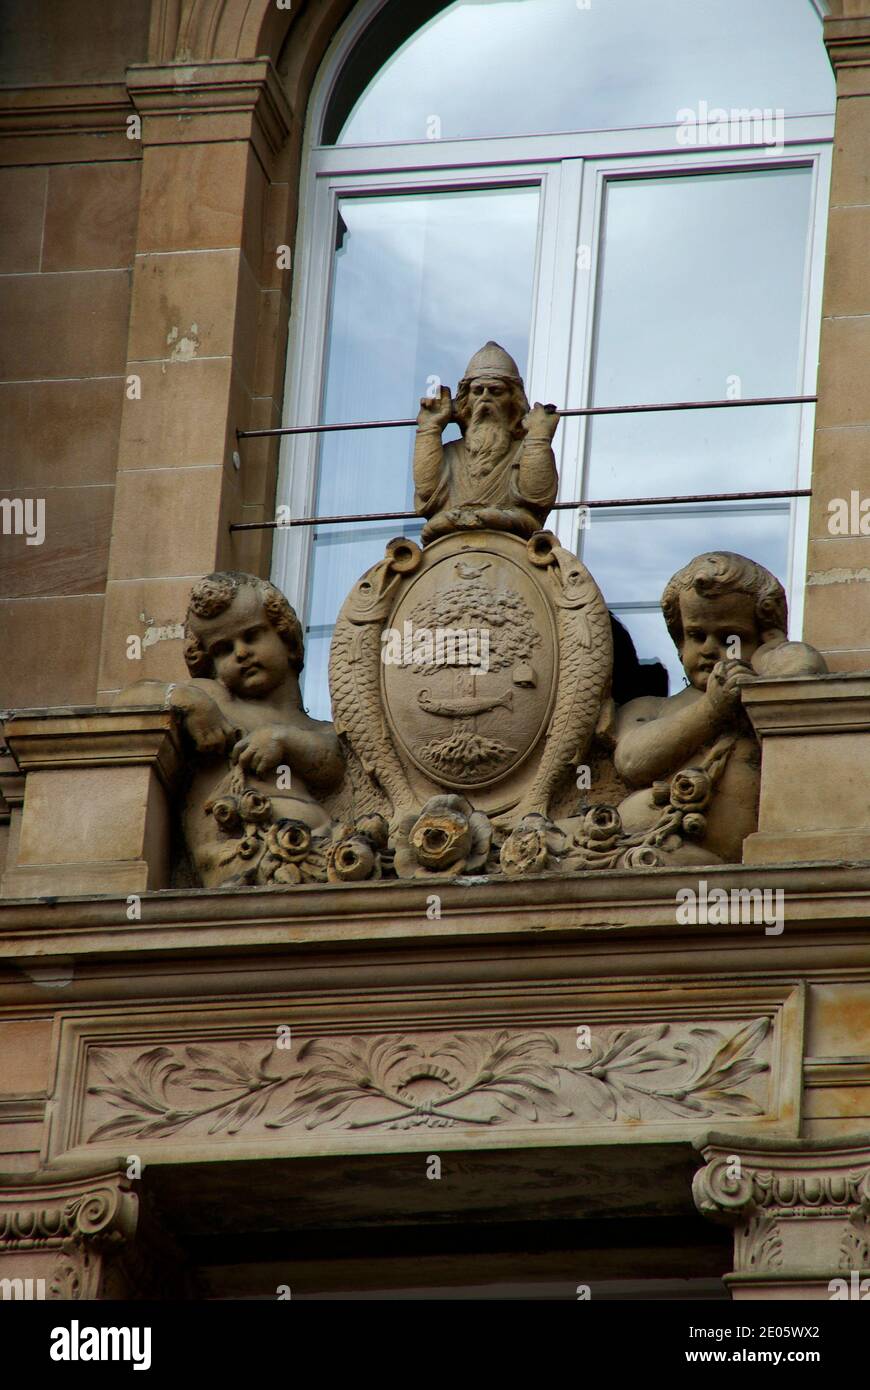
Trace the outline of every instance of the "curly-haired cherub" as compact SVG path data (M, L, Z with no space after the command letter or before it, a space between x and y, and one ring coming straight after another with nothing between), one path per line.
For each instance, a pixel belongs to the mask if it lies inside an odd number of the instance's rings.
M344 758L332 724L311 719L302 708L298 679L304 656L302 630L295 612L281 592L268 582L245 573L217 572L200 579L192 588L186 619L184 654L191 680L173 683L142 681L121 692L117 704L152 702L158 693L166 705L180 712L193 759L193 778L186 797L185 834L204 883L214 882L219 845L211 811L231 768L231 776L254 795L271 800L276 821L281 816L318 830L329 823L329 816L312 793L334 790L344 774Z
M617 714L614 759L617 772L628 787L639 788L619 808L625 832L632 833L653 826L662 814L661 786L679 772L706 767L716 781L715 795L706 810L706 831L702 844L684 846L681 856L699 862L740 862L743 839L755 830L760 780L760 749L740 702L740 686L759 677L814 674L826 671L824 659L812 646L787 640L787 601L782 585L765 567L732 552L710 552L698 556L669 580L662 597L662 611L688 680L687 687L671 697L643 697L626 703Z

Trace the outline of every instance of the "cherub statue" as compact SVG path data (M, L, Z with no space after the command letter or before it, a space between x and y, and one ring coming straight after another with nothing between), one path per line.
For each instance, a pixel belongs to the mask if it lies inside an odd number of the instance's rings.
M296 838L328 826L331 820L312 792L329 793L342 779L345 761L332 724L311 719L302 708L298 679L303 663L303 633L294 610L280 591L267 581L245 573L221 572L208 575L192 587L186 621L185 660L192 679L176 683L141 681L121 692L117 704L145 703L157 696L182 715L184 732L192 754L192 780L187 792L184 827L189 848L205 887L221 883L264 852L266 827L293 824ZM235 864L231 851L236 843L241 847Z
M425 543L452 531L480 528L508 531L527 538L543 527L557 494L558 478L551 442L559 419L555 406L537 404L530 410L516 363L502 347L491 341L472 357L453 402L449 387L441 385L438 396L422 398L414 454L415 508L429 519L421 534ZM441 433L454 420L460 426L462 438L442 446Z
M615 730L615 767L625 784L637 789L618 807L626 835L672 821L690 834L672 857L682 862L740 862L743 839L756 829L760 774L760 747L740 702L740 686L757 678L821 673L827 669L823 658L811 645L787 640L787 600L782 585L766 568L730 551L700 554L670 579L662 596L663 614L689 683L685 689L670 697L644 697L630 701L618 712Z

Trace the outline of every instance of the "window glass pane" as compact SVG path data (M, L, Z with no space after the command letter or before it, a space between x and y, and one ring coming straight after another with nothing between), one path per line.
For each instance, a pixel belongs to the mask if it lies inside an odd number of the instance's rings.
M683 671L659 610L659 600L669 577L696 555L711 550L728 550L746 554L782 578L788 560L789 512L786 504L767 503L703 509L686 506L678 508L594 509L584 540L584 559L594 575L609 606L630 632L640 660L660 660L669 671L671 693L683 688Z
M702 97L710 108L780 109L786 114L833 111L834 82L821 39L821 18L809 0L592 0L587 7L576 0L457 0L425 23L434 6L399 0L371 24L338 83L324 126L324 143L361 143L512 135L675 123L682 108L696 108ZM402 42L415 24L423 25ZM384 52L394 53L381 67Z
M592 404L603 405L800 394L804 292L812 173L808 167L613 182L606 192L592 382ZM586 491L594 499L786 489L797 485L800 408L779 406L596 418L590 422L587 437ZM705 549L732 549L758 559L785 581L791 511L788 507L736 509L727 503L701 513L691 508L654 509L641 521L622 512L594 512L591 530L582 534L583 556L611 601L656 601L671 572ZM642 655L671 661L669 647ZM635 636L630 614L625 623Z
M437 378L455 390L471 355L491 337L502 343L525 372L529 343L533 275L537 241L539 193L536 187L340 199L337 244L333 265L332 308L322 415L324 422L403 418L416 415L416 403ZM319 516L413 509L412 460L414 433L412 429L384 429L321 436L315 513ZM398 534L420 536L421 520L317 527L314 533L304 692L313 717L330 717L325 673L329 638L341 602L364 570L383 556L385 541Z

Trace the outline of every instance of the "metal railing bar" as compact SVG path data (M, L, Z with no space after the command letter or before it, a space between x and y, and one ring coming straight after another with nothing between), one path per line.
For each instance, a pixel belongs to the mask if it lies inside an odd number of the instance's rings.
M792 489L734 493L717 493L655 497L642 497L562 502L556 502L551 510L566 510L578 508L609 508L763 500L808 497L812 495L811 489ZM281 521L232 523L229 528L231 532L267 529L287 529L304 526L362 523L390 520L422 520L419 513L411 511L396 511L392 512L305 517Z
M555 412L560 417L587 417L681 411L816 403L817 395L790 395L734 399L609 406L597 406L581 408L568 408ZM304 426L280 427L235 431L238 439L275 437L348 431L409 427L417 426L416 418L376 421L362 421Z

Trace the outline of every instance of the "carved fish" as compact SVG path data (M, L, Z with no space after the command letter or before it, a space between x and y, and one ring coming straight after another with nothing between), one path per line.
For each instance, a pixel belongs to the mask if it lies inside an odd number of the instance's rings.
M432 698L428 689L421 689L417 695L418 703L425 712L437 715L442 715L456 718L469 717L502 707L512 711L513 705L513 692L510 688L500 696L495 698L485 696L475 697L459 697L454 699L436 700Z
M577 558L558 544L552 535L548 564L539 543L537 565L544 560L553 598L558 611L559 679L556 701L547 734L544 753L530 788L514 815L517 821L532 811L547 815L553 793L568 771L584 757L594 734L603 702L609 694L612 671L612 631L607 607L595 580Z
M363 584L367 584L364 594L371 592L381 577L376 565L349 595L339 614L330 648L329 680L335 731L346 736L366 772L381 786L390 798L394 815L415 805L415 798L385 725L379 682L381 663L381 629L384 603L373 603L365 621L353 621L350 615L359 615L358 592Z

